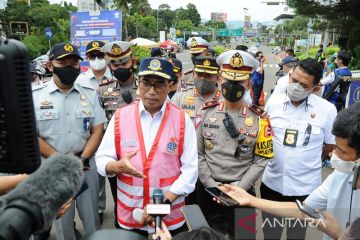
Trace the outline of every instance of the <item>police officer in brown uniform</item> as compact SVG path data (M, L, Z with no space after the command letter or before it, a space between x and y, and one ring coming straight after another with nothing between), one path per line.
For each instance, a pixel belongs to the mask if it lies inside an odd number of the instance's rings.
M195 65L195 58L199 56L212 56L212 55L209 51L209 42L208 42L204 39L200 37L192 37L188 39L186 43L188 48L191 55L191 59L193 64ZM193 81L193 70L195 69L189 69L184 72L184 76L185 88L188 86L193 86L194 82Z
M112 116L116 109L132 102L136 100L137 96L136 94L137 86L135 73L134 69L136 62L132 57L132 48L131 50L132 43L128 42L120 41L116 41L107 44L102 47L101 51L104 52L109 63L108 64L111 72L114 78L101 81L100 80L99 84L98 92L101 99L106 112L106 117L110 120Z
M182 109L194 120L196 114L204 104L206 102L219 100L221 96L221 93L217 86L218 78L219 80L218 73L219 67L216 62L216 58L205 56L200 56L195 58L195 66L193 74L194 83L194 87L189 87L180 92L177 93L172 101L174 104Z
M243 103L243 97L247 88L249 87L250 75L253 70L257 68L258 62L249 54L239 50L232 50L223 53L217 58L217 62L221 68L221 90L224 100L216 102L208 102L196 116L199 160L199 178L204 188L216 188L221 184L228 183L236 186L240 186L252 194L254 194L254 185L264 170L269 158L273 157L272 142L272 132L267 115L264 111L254 105L247 105ZM211 195L204 191L201 191L199 201L201 207L211 227L216 228L224 233L228 233L230 237L234 236L235 210L239 207L220 205L213 201ZM254 209L246 210L241 208L243 218L256 213Z
M108 66L114 78L105 80L99 82L98 93L101 98L102 103L105 110L106 116L109 121L112 117L116 109L132 102L136 100L137 96L136 92L137 88L137 82L134 69L136 61L132 57L132 48L131 50L132 42L116 41L107 44L102 47L101 51L104 52L108 61ZM116 214L117 188L116 177L107 178L109 181L114 202L115 226L118 227Z

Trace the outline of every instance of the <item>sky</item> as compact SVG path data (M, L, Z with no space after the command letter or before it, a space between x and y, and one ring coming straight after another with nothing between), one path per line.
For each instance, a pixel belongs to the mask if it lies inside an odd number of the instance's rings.
M223 12L227 13L228 21L233 21L244 20L244 8L248 8L247 15L251 16L251 21L270 21L279 15L284 12L285 5L272 6L268 6L262 2L264 0L148 0L152 8L155 9L161 4L166 3L170 5L173 10L177 8L181 7L185 8L188 3L192 3L195 4L200 14L202 19L207 19L208 21L211 17L211 12ZM73 5L77 5L77 0L64 0L73 3ZM53 3L57 3L61 2L61 0L49 0Z

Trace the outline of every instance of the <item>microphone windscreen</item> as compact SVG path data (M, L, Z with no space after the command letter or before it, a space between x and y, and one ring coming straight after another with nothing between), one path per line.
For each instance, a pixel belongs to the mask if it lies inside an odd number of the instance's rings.
M43 219L44 225L41 229L48 229L51 225L57 214L57 212L63 204L75 195L79 190L84 180L84 174L82 168L83 168L81 160L73 155L56 154L43 161L39 169L28 177L25 181L21 183L14 189L0 199L0 206L4 207L13 201L21 199L38 206L41 210L41 214Z

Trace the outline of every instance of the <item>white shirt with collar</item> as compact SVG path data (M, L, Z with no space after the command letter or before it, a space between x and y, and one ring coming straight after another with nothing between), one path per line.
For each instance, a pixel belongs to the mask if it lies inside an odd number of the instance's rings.
M196 181L198 177L198 158L196 134L194 125L189 116L185 113L185 126L184 145L183 152L180 158L181 164L180 169L181 173L178 179L174 182L169 190L173 193L180 195L186 195L194 191ZM146 111L142 101L140 99L139 106L139 115L143 134L146 153L148 155L160 126L166 107L167 102L164 103L160 111L156 113L152 116L148 111ZM105 168L110 161L116 161L116 151L114 141L114 116L110 121L104 136L96 154L96 163L99 174L103 176L112 176L107 174Z
M289 83L289 73L284 76L278 79L277 83L271 96L273 96L285 93L287 92L287 87Z
M346 229L346 224L348 221L350 210L351 192L353 192L352 205L350 217L350 223L352 223L355 219L360 217L360 189L352 191L352 184L353 178L352 174L346 174L335 170L332 174L328 176L326 180L315 190L308 196L304 202L306 205L314 209L324 210L328 211L335 216L342 229ZM328 236L324 234L324 239L333 239Z
M274 158L269 160L269 162L265 169L262 181L264 184L273 190L280 193L285 196L301 196L308 195L321 184L321 159L323 144L335 144L335 136L331 133L333 124L337 114L336 108L330 103L314 94L310 94L307 100L297 107L293 106L286 93L277 95L271 97L265 107L270 117L270 121L274 132L273 142L274 152ZM298 134L296 147L287 146L283 145L286 129L294 129L298 130ZM305 138L305 131L309 124L311 124L311 133L309 141L307 145L303 146Z
M76 83L80 84L84 86L89 86L96 90L99 86L99 81L95 76L92 68L90 66L87 71L80 74L76 80ZM100 80L112 79L112 75L110 70L107 66L104 74Z

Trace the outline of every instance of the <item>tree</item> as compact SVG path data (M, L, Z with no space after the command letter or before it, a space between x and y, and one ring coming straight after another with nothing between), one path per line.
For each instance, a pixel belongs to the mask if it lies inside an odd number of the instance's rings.
M190 3L186 6L187 10L187 19L191 20L193 24L197 27L201 22L201 17L195 5L191 3Z
M152 16L144 16L144 17L137 14L134 15L129 17L129 23L128 21L129 27L129 37L133 39L137 37L148 38L156 38L157 36L156 30L157 26L156 20L157 19Z
M222 21L217 21L211 20L205 23L205 27L214 29L218 29L227 28L226 23Z
M69 11L76 11L76 7L66 3L62 6L55 4L51 4L46 0L31 0L31 8L25 3L20 3L15 0L9 0L6 10L0 10L0 21L5 33L8 38L14 38L22 40L29 50L31 58L33 58L46 53L49 49L49 45L47 40L44 35L44 31L45 27L52 27L54 35L51 41L52 43L65 42L69 42L70 38L69 23ZM11 35L9 25L10 21L21 21L28 22L29 31L29 35L24 37L15 36Z
M191 20L181 20L177 23L176 28L177 30L186 31L192 31L193 29L193 22L192 24Z
M300 14L306 16L314 18L322 18L326 20L328 24L327 27L330 28L336 28L340 33L341 37L339 44L344 48L348 48L352 51L354 51L355 46L359 44L360 40L360 35L356 38L349 38L352 32L358 32L360 29L358 23L360 20L360 16L359 12L360 6L360 1L356 0L341 0L325 1L303 0L288 0L288 5L296 10L296 14Z

